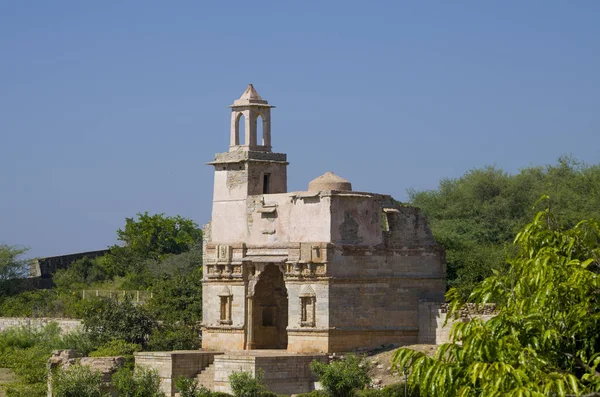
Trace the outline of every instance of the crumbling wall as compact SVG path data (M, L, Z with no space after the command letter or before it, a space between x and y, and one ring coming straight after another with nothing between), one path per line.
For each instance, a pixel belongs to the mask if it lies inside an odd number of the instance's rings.
M124 365L125 361L124 357L81 357L81 355L73 350L58 350L54 351L48 362L48 397L52 397L53 393L52 388L52 377L54 372L61 369L67 369L72 366L76 365L87 366L93 371L99 371L101 375L102 387L102 392L108 393L112 396L117 396L116 391L112 385L111 380L113 374Z
M478 318L486 321L495 316L496 310L495 305L486 305L482 306L468 305L460 312L458 318L448 318L448 305L439 301L432 301L424 300L419 302L418 309L419 334L418 339L418 343L423 344L433 344L438 345L450 342L450 335L452 327L456 322L465 322L469 321L473 318Z

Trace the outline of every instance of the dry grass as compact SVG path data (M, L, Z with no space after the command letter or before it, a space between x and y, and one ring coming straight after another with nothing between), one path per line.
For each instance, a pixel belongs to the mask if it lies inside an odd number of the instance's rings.
M2 385L10 383L16 380L16 379L13 373L8 369L4 368L0 368L0 397L4 397L5 395Z
M367 356L367 360L372 364L369 373L370 377L374 380L381 380L380 386L385 386L403 381L403 377L402 373L395 373L391 368L390 361L397 348L386 350ZM415 345L403 346L403 348L408 348L413 350L420 351L428 355L433 356L437 346L433 345Z

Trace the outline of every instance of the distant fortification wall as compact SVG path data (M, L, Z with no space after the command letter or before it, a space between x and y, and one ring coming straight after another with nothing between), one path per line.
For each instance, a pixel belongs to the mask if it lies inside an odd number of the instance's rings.
M0 317L0 332L2 332L9 328L27 328L37 330L42 328L53 322L57 323L63 334L67 334L82 327L82 321L78 319L45 318L8 317Z

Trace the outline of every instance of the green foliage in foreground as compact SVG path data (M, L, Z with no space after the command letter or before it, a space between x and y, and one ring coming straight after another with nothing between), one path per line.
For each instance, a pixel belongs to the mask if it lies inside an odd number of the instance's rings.
M25 328L13 328L0 333L0 367L9 368L14 372L17 378L17 382L7 386L7 396L22 396L33 397L46 395L47 363L53 350L60 349L72 348L85 353L91 349L89 339L83 334L75 332L67 335L61 335L59 327L53 323L38 331Z
M124 367L119 370L113 375L112 380L113 384L118 392L120 397L166 397L164 393L160 389L160 378L155 370L147 369L143 367L139 367L134 370Z
M343 359L326 364L315 360L310 365L311 370L315 373L328 395L332 397L350 397L354 395L356 390L363 389L370 381L368 374L369 366L368 362L353 354L349 354Z
M378 389L366 389L357 391L357 397L405 397L405 387L404 383L396 383L386 386L380 390ZM407 397L420 397L418 390L407 390Z
M497 303L498 315L486 322L476 319L467 323L457 322L452 329L452 342L439 347L434 358L406 349L398 349L392 360L395 368L410 367L409 385L419 386L421 395L435 397L466 396L567 396L600 391L600 338L600 227L595 221L583 221L570 228L562 228L550 209L539 212L515 237L515 255L508 259L508 267L487 278L474 289L468 301L480 304ZM459 293L453 288L447 295L450 302L450 316L464 307Z
M98 347L95 351L90 352L89 357L110 357L121 356L125 358L125 366L130 368L134 368L134 353L137 352L142 351L142 346L138 344L133 343L129 343L123 340L114 339Z
M267 390L263 380L263 373L260 369L255 378L249 372L235 372L230 375L229 378L231 388L235 397L261 397Z
M111 395L102 392L101 387L102 381L100 372L96 371L92 371L89 367L85 366L74 365L66 369L60 368L52 375L52 393L53 397L108 397Z
M180 397L211 397L211 391L203 386L199 385L197 379L191 379L180 376L176 381L176 387L180 394Z
M446 255L449 287L457 287L466 298L476 284L492 274L492 269L500 269L504 267L507 253L512 255L512 237L536 215L532 205L543 195L550 195L552 199L552 208L563 227L573 227L579 220L592 218L600 222L600 164L588 166L564 156L554 165L543 167L528 167L513 175L494 167L475 169L456 179L442 179L437 189L429 191L409 191L410 202L423 210L436 240L446 249Z

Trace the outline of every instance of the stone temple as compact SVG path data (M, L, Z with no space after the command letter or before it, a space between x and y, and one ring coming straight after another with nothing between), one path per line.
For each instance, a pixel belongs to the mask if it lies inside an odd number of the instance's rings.
M262 370L266 386L273 392L288 395L307 392L319 387L309 365L312 360L328 361L331 353L354 351L417 343L437 343L446 333L442 308L445 290L445 263L443 250L434 240L424 218L417 208L398 203L389 195L355 191L349 181L329 172L312 180L305 191L287 192L287 158L285 154L272 152L271 142L271 106L251 85L232 105L229 151L217 154L211 164L215 169L212 220L204 229L202 350L135 353L135 364L156 369L161 379L161 387L169 397L176 395L175 380L179 377L196 378L200 384L214 391L231 392L229 377L234 372L245 371L255 375Z
M205 226L202 348L219 352L268 349L299 353L331 353L415 343L420 339L419 302L443 302L445 290L445 265L443 249L435 242L423 216L417 208L398 203L388 195L353 190L350 181L328 172L309 182L306 191L288 192L287 187L287 155L272 151L271 106L251 85L230 107L232 111L229 150L216 155L210 165L214 166L214 192L211 222ZM257 137L258 123L262 123L262 137Z

